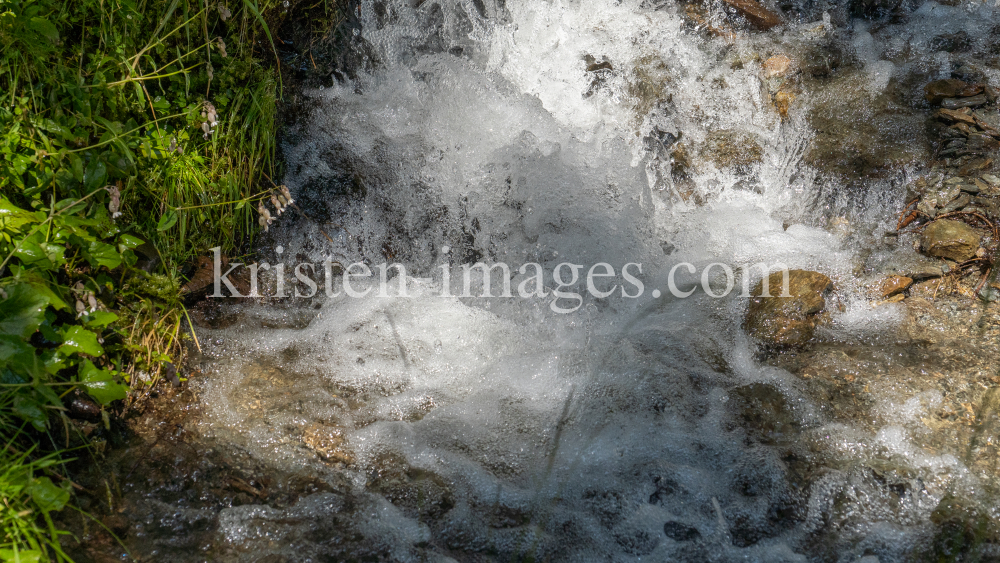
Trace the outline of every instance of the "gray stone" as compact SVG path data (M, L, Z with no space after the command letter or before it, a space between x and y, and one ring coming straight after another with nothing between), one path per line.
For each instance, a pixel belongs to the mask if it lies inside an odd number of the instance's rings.
M941 102L941 106L947 109L959 109L965 107L977 107L986 104L988 101L984 94L978 94L980 95L962 98L946 98Z
M906 252L895 252L881 260L874 259L870 260L866 267L885 275L897 275L911 278L917 281L940 277L944 274L942 260L929 258L909 251Z
M960 196L953 200L940 210L941 215L942 214L948 213L960 210L964 208L971 203L971 197L967 194L962 193ZM962 185L961 188L965 191L970 191L965 189L968 185ZM972 187L977 191L979 190L973 186Z

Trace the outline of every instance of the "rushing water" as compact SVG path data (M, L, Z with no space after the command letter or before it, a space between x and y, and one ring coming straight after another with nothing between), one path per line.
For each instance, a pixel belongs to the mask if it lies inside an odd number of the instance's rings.
M870 307L857 276L872 254L889 253L881 234L894 228L905 181L925 157L921 110L894 107L890 90L910 88L918 101L923 82L951 72L956 55L937 50L933 37L963 31L976 49L986 48L996 8L981 2L949 8L928 2L904 18L880 22L850 20L845 6L801 6L801 20L774 31L717 38L693 27L680 4L613 0L362 2L349 22L362 66L307 93L285 139L286 183L312 221L282 217L259 252L264 260L286 263L287 291L306 288L291 281L297 262L397 262L406 266L405 297L395 276L383 294L359 277L353 286L370 294L240 304L240 321L223 330L200 331L205 374L192 379L203 412L197 430L221 452L236 452L267 470L326 483L280 507L258 501L213 512L216 549L246 561L345 560L361 556L402 561L857 561L908 561L929 547L936 532L930 516L945 496L986 486L957 456L915 446L912 426L939 397L869 377L874 416L839 416L838 398L810 393L800 377L762 360L740 326L747 302L738 288L727 297L674 297L667 289L671 267L689 261L697 273L677 272L680 287L692 287L711 262L738 266L764 262L823 272L835 280L838 304L819 339L829 345L881 346L870 361L903 362L890 337L908 318L901 306ZM917 157L862 179L824 170L807 156L819 137L814 108L845 108L843 129L871 121L877 136L848 142L897 144ZM778 79L764 78L763 60L785 53L799 66L823 49L846 54L838 77L799 83L785 119L771 101ZM473 275L471 297L443 296L441 264L453 265L451 296L461 293L461 263L509 264L513 298L482 298L482 277ZM554 270L563 262L584 265L580 278L561 289L584 296L578 310L572 297L554 301ZM517 296L527 262L541 264L547 296ZM589 267L602 261L615 268L599 287L619 289L596 299L586 286ZM726 23L717 6L705 13L716 26ZM716 266L713 292L726 286Z

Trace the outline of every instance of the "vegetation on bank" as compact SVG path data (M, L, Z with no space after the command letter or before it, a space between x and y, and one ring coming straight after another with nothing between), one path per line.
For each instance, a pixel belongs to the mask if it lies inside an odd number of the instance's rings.
M0 0L0 441L0 493L4 498L0 561L68 560L59 547L59 532L49 514L71 502L71 483L58 471L65 457L58 449L84 441L63 406L70 393L82 388L98 404L104 428L131 388L147 385L179 359L187 315L180 294L183 267L215 245L232 256L256 233L258 200L269 198L275 171L275 107L280 88L270 36L261 13L273 7L253 0Z

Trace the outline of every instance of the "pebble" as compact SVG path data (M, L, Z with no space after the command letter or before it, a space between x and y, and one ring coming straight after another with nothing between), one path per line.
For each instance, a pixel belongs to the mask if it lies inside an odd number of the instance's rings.
M886 299L895 295L899 294L909 288L913 283L913 279L909 277L897 275L891 275L881 280L874 286L873 290L874 295L881 299Z

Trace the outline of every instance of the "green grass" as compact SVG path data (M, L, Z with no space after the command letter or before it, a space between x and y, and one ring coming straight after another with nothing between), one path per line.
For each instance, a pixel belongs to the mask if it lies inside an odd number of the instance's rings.
M26 562L49 561L71 561L60 546L60 538L68 533L59 530L50 513L63 509L70 501L70 482L56 472L68 460L63 453L55 452L44 455L36 455L36 446L24 447L26 435L23 428L9 414L16 395L8 389L0 390L0 459L0 523L3 533L0 543L0 561Z
M182 268L217 245L229 256L247 249L258 229L257 203L267 198L279 173L275 145L275 114L281 86L265 15L278 0L212 0L0 0L0 424L0 487L3 497L1 560L66 560L50 513L66 505L69 481L59 481L54 469L65 458L51 437L55 420L66 426L61 396L79 386L101 405L106 417L121 411L129 389L147 385L134 375L140 371L156 376L167 361L180 361L187 315L180 294ZM37 441L49 435L45 451Z

